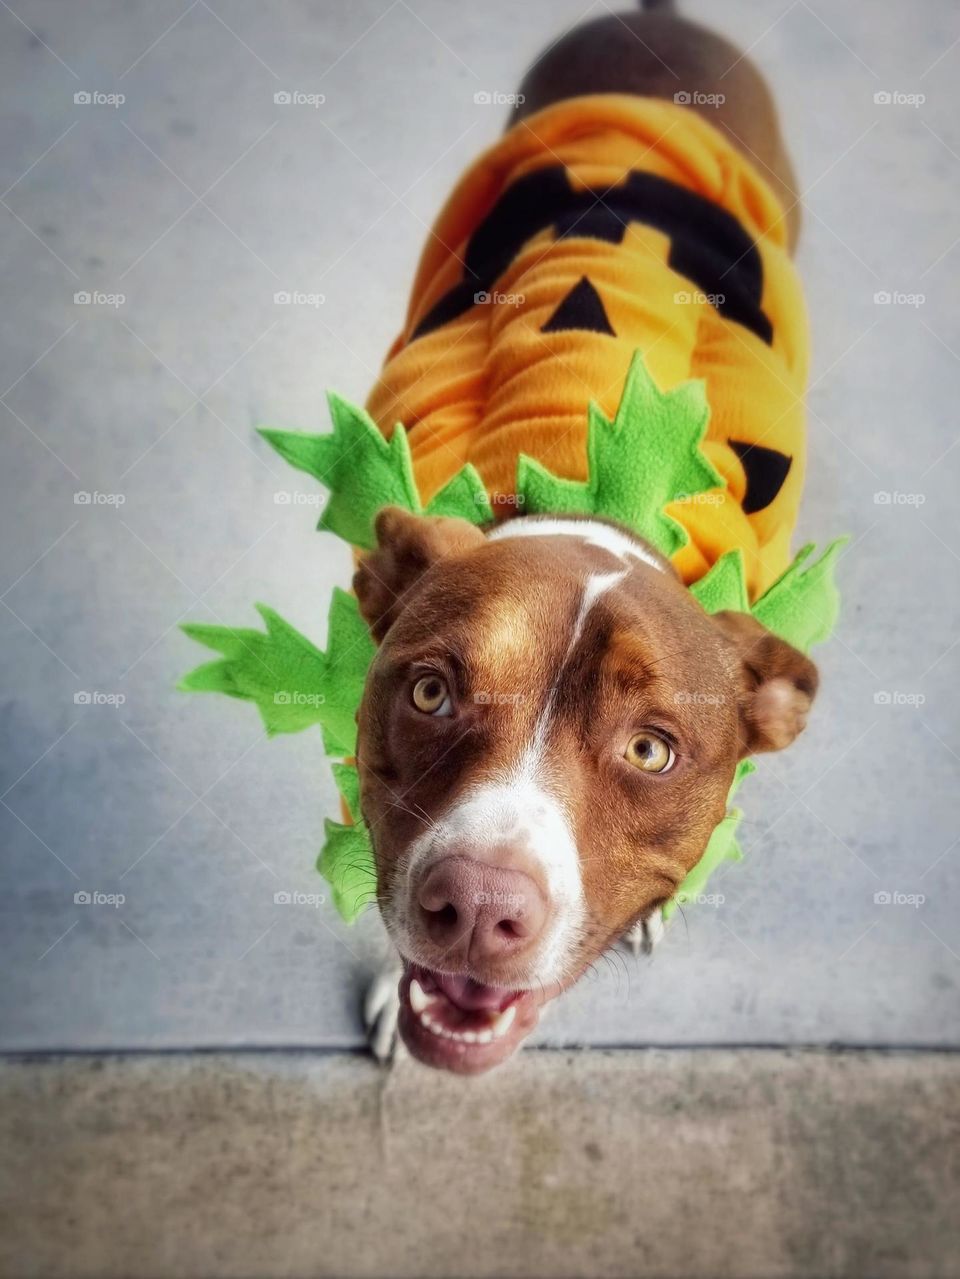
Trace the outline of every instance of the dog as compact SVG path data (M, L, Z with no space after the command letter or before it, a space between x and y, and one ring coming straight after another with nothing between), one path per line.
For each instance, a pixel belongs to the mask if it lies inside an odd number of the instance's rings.
M477 465L498 517L492 528L388 508L377 517L377 546L360 561L353 587L378 649L360 707L357 755L362 811L373 841L379 906L403 968L375 982L366 1004L375 1052L389 1053L395 1023L409 1052L425 1064L469 1075L503 1063L537 1024L541 1010L622 936L655 940L662 908L700 857L724 810L735 767L747 755L787 747L804 727L819 681L812 662L744 613L706 614L687 589L726 549L741 549L753 598L783 572L802 486L807 332L791 256L799 228L796 187L769 91L756 68L730 43L657 5L576 27L539 56L520 85L507 134L466 174L436 224L417 273L409 314L367 407L384 433L405 422L421 492L433 494L465 460ZM524 516L513 489L518 455L525 452L569 479L584 479L588 403L615 408L631 356L639 348L664 389L694 375L705 378L712 414L704 451L727 482L709 507L683 503L673 508L690 541L671 561L615 522L585 517Z

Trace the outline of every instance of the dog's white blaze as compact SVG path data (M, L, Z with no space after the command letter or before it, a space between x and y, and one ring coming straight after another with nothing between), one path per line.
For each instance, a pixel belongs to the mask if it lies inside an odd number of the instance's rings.
M577 843L562 804L542 784L536 773L537 752L531 745L516 766L499 781L486 783L471 789L446 812L430 837L419 840L409 864L408 883L416 883L436 854L443 856L452 846L469 855L472 848L479 860L495 855L499 844L514 846L538 865L552 908L552 918L542 938L528 974L528 984L553 982L565 976L567 958L584 921L584 899Z
M500 779L470 789L411 849L406 873L408 886L417 882L435 856L443 856L452 845L467 853L474 849L479 859L494 853L499 844L518 846L539 866L552 907L552 920L542 939L528 980L548 983L564 977L567 958L583 926L585 907L579 852L576 839L561 800L551 793L545 777L546 749L558 682L581 636L589 613L601 597L620 583L631 570L627 567L620 570L594 573L586 580L563 658L527 746L515 764Z
M545 704L537 723L527 753L533 761L534 772L541 762L541 753L546 740L547 730L553 712L557 685L573 651L580 639L589 613L601 596L616 586L627 576L629 568L618 571L592 574L587 580L562 663L548 694Z
M555 518L531 518L509 520L488 533L488 540L500 540L511 537L546 536L564 535L577 537L620 558L634 557L660 572L664 571L663 565L641 545L626 533L610 525L598 521Z

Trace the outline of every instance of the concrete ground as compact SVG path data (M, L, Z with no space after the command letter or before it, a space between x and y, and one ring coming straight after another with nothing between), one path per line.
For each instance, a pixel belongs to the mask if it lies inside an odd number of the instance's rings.
M498 1073L467 1082L405 1064L389 1075L355 1056L298 1054L172 1056L163 1061L133 1057L9 1062L1 1072L3 1164L0 1170L0 1274L17 1275L211 1279L264 1276L521 1277L702 1277L845 1276L941 1278L960 1274L960 1227L955 1206L960 1159L960 1062L945 1054L629 1050L526 1053Z
M426 228L466 161L501 132L504 109L475 99L513 91L526 64L567 25L605 11L603 0L445 1L14 0L0 4L0 281L0 419L3 435L0 613L5 731L0 759L0 1052L99 1051L105 1059L10 1059L1 1085L13 1195L6 1268L10 1274L467 1274L946 1274L955 1269L943 1198L958 1189L944 1137L957 1107L953 1050L960 1046L960 862L955 799L960 761L958 440L960 244L957 225L960 34L956 6L786 0L691 0L683 6L750 50L773 84L805 194L800 258L813 329L808 486L798 541L853 533L839 572L846 606L836 639L818 654L824 691L803 741L743 787L745 860L717 877L715 901L678 916L652 963L612 960L557 1005L532 1051L495 1079L468 1086L405 1070L386 1086L363 1059L359 996L384 947L375 916L347 929L329 909L276 904L277 891L321 892L313 866L325 817L337 807L318 736L266 741L251 707L171 692L202 653L176 630L181 619L251 624L262 599L322 644L329 588L349 576L344 548L314 531L316 492L254 436L256 423L325 430L325 388L362 401L399 323ZM113 1051L306 1048L318 1056L122 1058ZM926 1055L793 1056L797 1044L932 1050ZM318 305L275 304L276 293L312 294ZM277 94L323 95L320 106L274 101ZM570 1045L636 1050L568 1057Z

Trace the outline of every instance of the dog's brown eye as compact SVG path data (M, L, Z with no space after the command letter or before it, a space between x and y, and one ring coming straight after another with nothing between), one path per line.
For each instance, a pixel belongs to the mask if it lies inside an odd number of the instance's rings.
M429 675L419 679L413 687L412 698L415 707L423 713L438 716L446 716L452 714L452 706L448 688L446 683L439 675Z
M637 768L650 773L663 773L671 767L675 759L674 751L663 738L651 732L643 732L634 736L627 745L625 757L630 764Z

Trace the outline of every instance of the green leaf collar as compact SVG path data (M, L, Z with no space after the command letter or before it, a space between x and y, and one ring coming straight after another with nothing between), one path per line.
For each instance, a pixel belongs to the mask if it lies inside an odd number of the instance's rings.
M256 605L267 630L186 624L183 631L221 656L189 672L179 686L187 691L213 691L255 702L269 735L320 725L326 753L335 759L333 774L351 822L327 821L317 869L330 883L335 906L349 923L375 898L376 880L371 843L359 808L359 777L350 758L356 749L356 714L375 647L353 597L335 587L330 607L327 650L321 651L269 608ZM699 448L707 428L708 407L702 382L689 381L666 393L659 391L639 353L633 358L614 420L590 405L587 446L589 479L582 482L559 478L525 455L518 462L517 490L527 514L592 514L617 519L670 557L687 543L686 531L664 511L674 501L724 486L724 482ZM406 431L398 423L388 441L365 411L330 393L333 431L322 436L262 428L261 434L288 462L315 478L330 494L318 526L357 547L372 548L375 515L388 504L420 514L458 516L480 526L494 518L481 478L470 464L464 467L424 506L418 493ZM689 590L707 612L749 611L759 622L803 652L830 636L840 608L833 572L845 538L839 538L813 559L813 544L804 547L784 574L751 607L740 551L727 552ZM700 899L712 872L723 862L743 857L735 835L742 812L732 807L714 831L702 856L663 911L669 917L678 903ZM729 799L756 766L745 760L737 768Z

